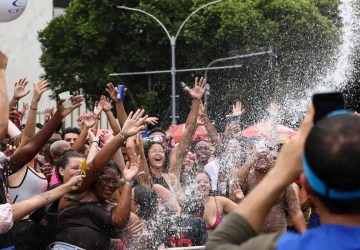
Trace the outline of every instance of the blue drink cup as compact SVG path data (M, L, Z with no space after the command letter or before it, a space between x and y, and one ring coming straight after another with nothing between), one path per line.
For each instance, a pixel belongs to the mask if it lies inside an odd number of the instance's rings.
M123 100L124 98L124 89L125 89L124 85L118 85L118 90L117 99L119 100Z

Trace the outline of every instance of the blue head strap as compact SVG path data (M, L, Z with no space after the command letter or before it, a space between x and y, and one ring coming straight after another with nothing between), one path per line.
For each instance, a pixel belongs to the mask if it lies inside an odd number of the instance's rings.
M346 191L342 191L331 188L326 185L312 170L310 166L304 152L303 157L303 168L308 181L311 187L319 194L324 197L332 199L340 199L344 200L349 199L360 199L360 190ZM347 110L337 110L328 114L327 117L339 115L344 114L351 114L353 113Z

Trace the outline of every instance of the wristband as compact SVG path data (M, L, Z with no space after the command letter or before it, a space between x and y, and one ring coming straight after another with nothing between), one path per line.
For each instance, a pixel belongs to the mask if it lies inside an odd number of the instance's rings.
M35 110L37 110L37 108L34 108L30 106L30 109Z
M91 144L93 143L97 143L99 146L99 141L92 141Z
M124 185L127 185L133 187L134 183L134 181L126 181Z

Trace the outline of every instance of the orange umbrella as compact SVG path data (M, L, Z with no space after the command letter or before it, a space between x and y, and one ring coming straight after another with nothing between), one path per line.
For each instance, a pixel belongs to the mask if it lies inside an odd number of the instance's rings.
M171 134L172 131L172 137L176 143L178 143L183 133L185 128L185 124L181 124L177 125L171 125L167 131L166 130L166 134ZM206 130L204 126L198 126L196 130L194 135L193 140L199 139L203 140L210 141L209 137Z
M275 129L275 132L277 135L279 141L285 141L290 138L297 133L296 132L296 131L283 125L277 123L276 128L274 128L273 128L271 122L267 121L268 122L259 123L252 126L242 131L241 130L241 135L245 137L263 137L267 138L271 137L274 130Z

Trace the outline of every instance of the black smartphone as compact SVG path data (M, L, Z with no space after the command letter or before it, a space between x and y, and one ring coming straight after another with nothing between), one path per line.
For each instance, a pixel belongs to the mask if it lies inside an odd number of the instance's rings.
M320 120L324 118L326 116L331 112L337 110L344 109L345 105L343 94L340 92L331 92L329 93L322 93L314 94L312 98L313 105L315 110L314 123L316 123Z

